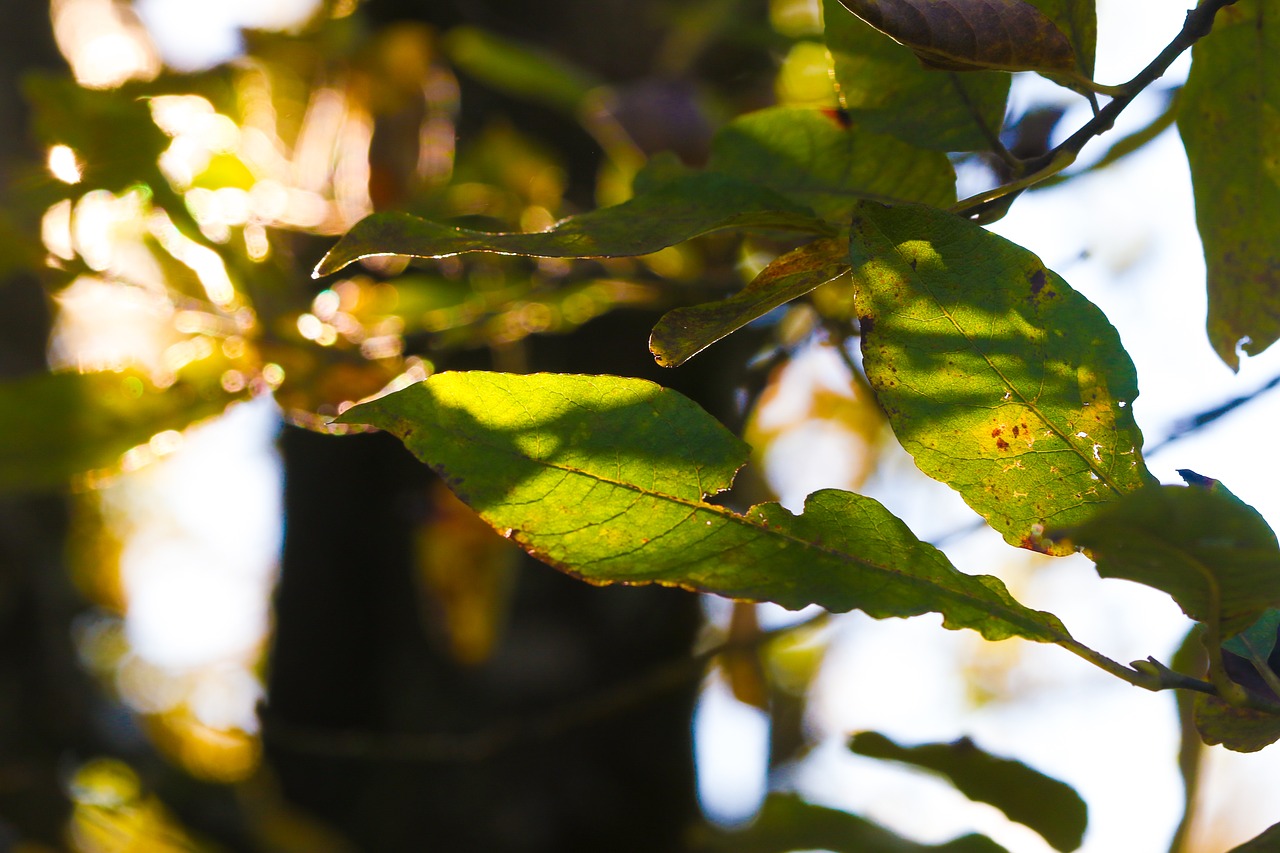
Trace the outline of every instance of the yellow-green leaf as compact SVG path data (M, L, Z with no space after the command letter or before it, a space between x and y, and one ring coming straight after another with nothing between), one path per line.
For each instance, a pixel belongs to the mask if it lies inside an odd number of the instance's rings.
M547 231L531 233L493 233L470 230L399 213L378 213L361 220L319 261L315 276L329 275L362 258L377 255L396 255L437 258L472 252L564 258L617 257L649 254L709 232L733 228L775 229L830 233L832 228L815 217L811 211L769 189L722 175L698 172L676 178L626 202L564 219Z
M783 255L766 266L746 288L725 300L675 309L664 315L654 328L650 341L650 349L659 364L666 367L676 367L712 344L783 304L807 293L849 271L847 244L838 239L821 239Z
M810 496L800 517L773 503L756 506L743 515L704 499L725 489L747 456L748 448L689 399L647 381L605 376L440 373L421 383L349 410L340 421L373 425L396 434L489 524L539 559L594 584L663 584L740 599L772 601L793 609L815 603L837 612L858 608L876 618L941 612L945 627L974 629L990 640L1018 636L1042 642L1070 641L1057 618L1019 605L996 578L961 574L937 549L918 540L904 524L873 499L828 489Z
M1045 525L1064 526L1085 520L1100 505L1152 481L1141 459L1142 438L1130 408L1138 392L1134 367L1106 316L1028 251L961 218L929 207L861 204L852 218L851 257L866 374L900 441L925 473L950 485L1010 543L1052 553L1068 553L1068 547L1041 539Z
M1218 11L1214 30L1193 47L1191 71L1179 101L1178 126L1186 148L1194 187L1197 225L1203 242L1207 271L1209 339L1222 360L1234 369L1239 363L1237 348L1250 355L1263 351L1280 337L1280 157L1280 18L1273 4L1259 0L1241 0Z

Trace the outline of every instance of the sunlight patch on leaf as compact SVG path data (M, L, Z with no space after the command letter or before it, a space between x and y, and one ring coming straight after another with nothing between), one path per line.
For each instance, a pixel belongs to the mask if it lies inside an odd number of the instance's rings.
M1132 416L1132 402L1138 394L1135 370L1107 318L1030 252L967 221L941 211L916 206L891 208L865 202L854 212L851 251L865 370L898 438L925 474L949 484L1011 544L1062 555L1071 549L1039 537L1046 525L1064 526L1090 518L1097 506L1152 481L1141 458L1142 436Z

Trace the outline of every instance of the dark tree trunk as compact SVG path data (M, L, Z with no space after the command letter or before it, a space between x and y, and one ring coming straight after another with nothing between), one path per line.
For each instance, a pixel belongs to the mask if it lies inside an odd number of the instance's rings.
M71 621L82 605L69 580L63 553L67 528L67 506L62 496L0 496L0 719L5 723L0 731L0 849L7 849L19 838L59 846L69 806L58 770L91 740L88 680L78 668L71 640ZM57 67L61 61L52 39L47 0L14 0L5 5L5 25L0 30L0 140L0 196L9 200L21 164L39 161L36 148L26 132L28 118L19 83L22 72L36 67ZM11 379L43 372L49 318L43 290L35 276L26 272L0 273L0 295L5 305L0 314L0 379ZM19 217L9 204L0 204L0 215Z
M676 851L695 812L690 723L698 673L691 668L673 683L653 684L653 671L686 657L699 620L694 597L662 589L597 589L530 562L519 573L505 638L490 659L480 666L461 666L429 644L416 606L411 541L427 492L428 472L387 435L334 438L288 429L281 442L285 461L287 534L265 719L267 753L289 799L329 821L363 850L392 851ZM634 686L639 694L614 701L613 689Z

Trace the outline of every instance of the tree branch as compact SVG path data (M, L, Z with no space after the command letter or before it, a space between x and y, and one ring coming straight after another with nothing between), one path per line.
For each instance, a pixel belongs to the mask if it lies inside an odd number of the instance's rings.
M1030 186L1050 178L1070 166L1089 140L1111 129L1120 113L1144 90L1162 76L1178 57L1211 31L1215 16L1220 9L1233 4L1239 0L1203 0L1199 6L1188 12L1182 30L1147 66L1128 82L1114 89L1114 97L1089 121L1054 149L1039 157L1023 163L1021 176L1013 181L958 202L951 210L979 223L994 221L1004 214L1014 197Z

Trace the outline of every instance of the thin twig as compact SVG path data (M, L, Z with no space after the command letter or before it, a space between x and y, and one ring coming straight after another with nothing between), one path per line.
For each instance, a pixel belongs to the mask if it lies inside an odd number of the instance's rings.
M1093 118L1055 148L1042 156L1026 162L1018 179L963 200L952 207L951 211L980 222L990 221L985 214L1006 208L1008 203L1000 204L1006 196L1019 193L1030 185L1052 177L1073 163L1079 153L1089 141L1111 129L1120 113L1144 90L1162 76L1178 57L1211 31L1215 16L1220 9L1233 4L1239 0L1206 0L1188 13L1182 30L1147 66L1128 82L1115 89L1115 95Z

